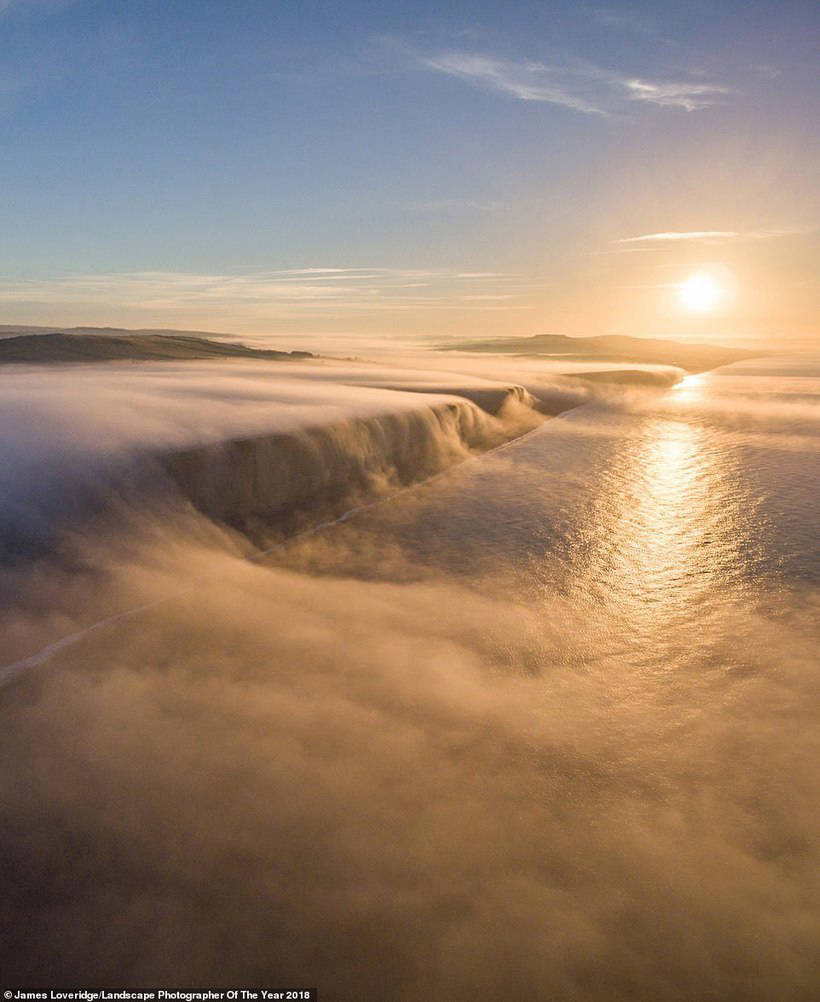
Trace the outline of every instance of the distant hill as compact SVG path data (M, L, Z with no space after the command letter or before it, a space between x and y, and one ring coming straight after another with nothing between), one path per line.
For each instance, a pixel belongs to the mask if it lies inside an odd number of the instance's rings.
M220 358L275 359L282 360L314 357L312 353L304 351L282 351L252 348L236 343L217 341L187 333L128 332L108 333L80 333L57 331L51 331L44 333L27 333L0 337L0 363L81 363L121 360L186 360Z
M659 339L639 338L622 335L610 335L579 337L555 334L542 334L528 337L518 337L464 342L441 346L438 350L451 350L536 356L558 356L566 360L588 361L594 358L603 361L674 365L691 372L701 371L759 355L764 353L711 345L684 343Z
M186 336L230 341L235 335L221 332L163 328L133 329L110 327L80 326L44 326L0 324L0 339L8 337L26 334L63 333L75 335L80 334L116 336L133 336L156 335Z

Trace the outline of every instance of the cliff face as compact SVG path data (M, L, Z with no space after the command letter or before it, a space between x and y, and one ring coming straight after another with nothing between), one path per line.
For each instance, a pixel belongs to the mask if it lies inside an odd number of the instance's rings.
M273 410L268 433L230 434L189 444L131 443L99 454L58 452L24 455L19 447L13 465L29 471L27 478L16 477L9 465L7 489L0 490L0 564L48 554L67 533L86 531L88 526L137 521L144 515L191 506L215 522L240 530L256 543L266 542L330 516L335 517L350 506L423 480L476 453L496 446L540 422L540 417L527 403L528 395L518 387L495 391L505 397L500 406L494 395L484 403L498 412L495 416L464 397L414 395L417 405L408 407L408 393L395 394L402 404L393 410L306 423L303 427L276 428L277 410ZM29 490L13 486L15 478L31 485Z
M418 482L466 458L470 453L495 446L508 437L502 423L490 417L468 400L435 404L412 411L390 413L287 433L238 440L173 452L155 460L184 498L209 517L261 539L338 510L338 506L378 496L380 492Z

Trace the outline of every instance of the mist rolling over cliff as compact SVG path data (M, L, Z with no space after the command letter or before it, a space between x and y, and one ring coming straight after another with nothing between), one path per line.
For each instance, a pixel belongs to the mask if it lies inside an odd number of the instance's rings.
M818 568L807 539L818 458L816 384L783 362L762 360L652 386L595 384L522 360L518 382L488 380L466 356L436 371L433 357L415 354L415 367L327 362L167 362L3 369L4 506L3 633L3 745L4 976L25 987L86 982L101 986L315 984L328 998L464 999L507 992L518 998L811 998L818 975L817 811L813 792L818 706L814 680Z
M541 387L541 403L520 386L467 375L456 377L404 368L338 363L192 362L169 360L152 364L61 367L10 366L1 370L3 422L7 430L2 446L2 546L8 553L39 541L48 546L58 532L127 499L133 506L176 494L221 521L274 534L288 515L307 519L358 497L371 498L392 487L417 481L540 424L542 409L560 410L587 397L582 386Z

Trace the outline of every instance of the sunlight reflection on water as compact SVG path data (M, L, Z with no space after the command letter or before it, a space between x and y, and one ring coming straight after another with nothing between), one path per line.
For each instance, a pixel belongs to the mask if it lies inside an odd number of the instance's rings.
M762 540L769 527L760 500L745 475L742 444L721 428L700 419L699 406L709 384L701 375L686 379L668 395L670 406L651 409L617 439L594 487L593 502L566 541L567 592L578 607L609 623L620 648L632 649L638 663L657 671L705 660L715 636L710 626L722 608L733 603L747 604L762 587L761 563L767 556Z

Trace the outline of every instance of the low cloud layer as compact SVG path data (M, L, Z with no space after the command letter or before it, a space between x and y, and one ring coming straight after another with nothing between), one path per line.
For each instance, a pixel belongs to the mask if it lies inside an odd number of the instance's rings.
M686 556L697 551L712 568L735 566L734 546L761 539L768 520L751 458L772 463L774 440L810 423L809 402L777 401L765 448L757 440L767 408L758 400L758 421L748 421L757 381L739 366L709 407L698 402L696 379L663 396L635 391L548 423L515 448L482 459L394 514L305 539L278 563L247 561L248 541L183 506L131 508L116 526L84 524L69 539L70 570L48 561L9 568L1 631L18 656L120 608L157 604L91 633L1 689L0 855L4 885L0 971L12 987L213 988L311 984L327 999L523 999L811 999L820 975L816 785L818 693L815 685L817 590L785 580L704 578L706 594L687 592ZM811 456L782 463L777 498L800 497ZM418 560L404 543L403 526L441 559ZM242 411L252 384L238 378L224 387ZM451 571L460 553L482 554L481 570ZM564 556L548 547L576 518ZM741 456L751 474L741 482L724 459ZM735 535L714 546L727 517ZM664 589L653 589L649 573L669 575Z
M337 362L285 363L220 361L60 366L6 366L0 376L3 386L0 414L5 432L0 449L0 557L53 543L54 534L121 503L137 508L170 489L216 518L249 527L277 524L282 517L306 510L315 516L321 509L421 479L532 427L542 420L521 388L477 375ZM557 409L570 405L558 397Z
M808 638L809 607L777 625L736 611L719 635L738 631L748 640L745 671L726 676L719 664L670 688L666 676L637 678L603 625L558 600L534 607L436 582L402 585L306 578L180 543L169 551L149 547L112 575L137 578L148 592L178 579L200 582L195 592L92 638L4 695L3 761L4 979L28 987L85 982L112 987L316 984L331 998L462 999L511 993L518 999L703 997L808 998L816 977L818 863L810 842L815 702L805 697L814 657ZM778 739L784 714L791 720L789 742ZM579 635L591 653L577 661Z

